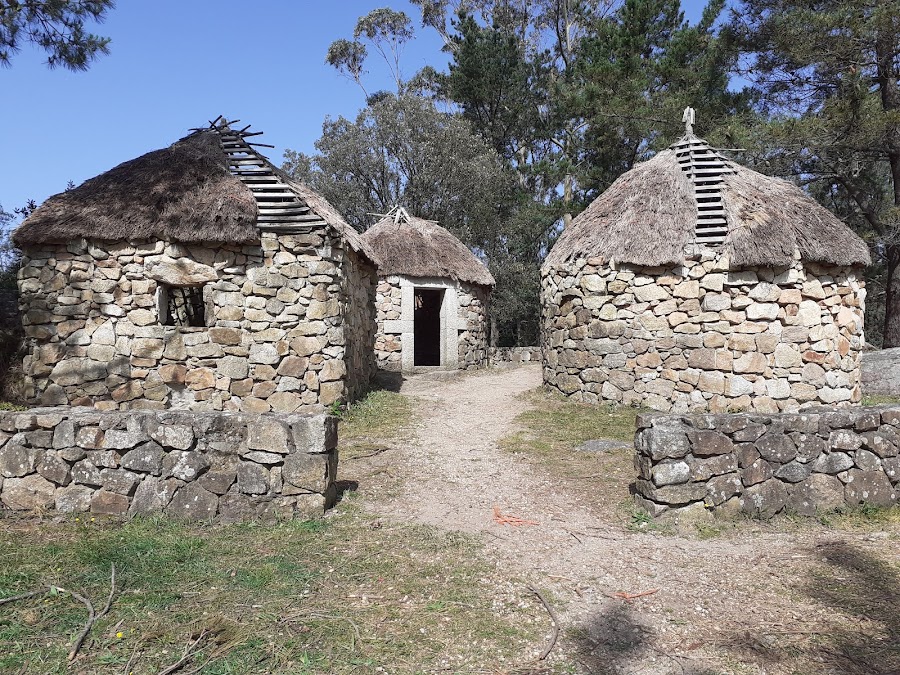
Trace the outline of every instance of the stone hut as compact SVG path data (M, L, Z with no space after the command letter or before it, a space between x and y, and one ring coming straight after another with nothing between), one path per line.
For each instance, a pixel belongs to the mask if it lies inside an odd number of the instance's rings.
M13 233L14 242L24 251L18 284L28 349L24 369L28 398L46 405L87 405L100 409L173 408L259 412L292 412L352 399L362 392L374 374L374 295L377 278L372 257L362 239L322 197L275 168L259 151L246 127L238 132L220 117L207 128L197 129L171 146L128 161L68 191L49 198Z
M447 369L467 369L485 366L488 361L487 311L494 279L484 264L457 238L435 222L413 217L402 207L396 207L363 234L362 239L372 248L378 267L379 280L376 297L377 332L375 347L378 367L383 370L409 372L418 367L437 367Z
M542 335L544 383L565 395L584 402L621 402L666 411L791 411L814 403L860 402L860 351L863 346L864 283L861 269L871 262L866 244L846 226L794 184L757 173L728 160L689 130L676 144L621 176L564 231L542 266Z

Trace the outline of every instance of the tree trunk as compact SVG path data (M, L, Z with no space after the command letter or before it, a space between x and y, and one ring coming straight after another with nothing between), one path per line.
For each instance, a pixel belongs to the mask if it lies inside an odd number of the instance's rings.
M900 347L900 245L894 244L886 247L887 270L886 279L885 315L884 321L882 348Z
M496 317L493 313L491 313L490 322L490 336L489 338L491 347L495 349L498 345L498 325Z

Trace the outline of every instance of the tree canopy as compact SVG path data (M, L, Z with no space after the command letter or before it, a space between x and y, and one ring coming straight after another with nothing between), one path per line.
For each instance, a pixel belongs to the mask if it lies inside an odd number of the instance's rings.
M84 24L89 21L102 22L106 17L106 12L114 7L114 0L0 0L0 64L10 66L13 54L19 52L24 43L31 43L47 52L47 64L51 69L60 66L74 71L86 70L94 59L109 52L110 39L88 32Z

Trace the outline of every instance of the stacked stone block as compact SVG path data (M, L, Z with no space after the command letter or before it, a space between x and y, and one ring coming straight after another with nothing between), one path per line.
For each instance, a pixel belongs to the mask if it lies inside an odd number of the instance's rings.
M165 411L102 412L84 408L36 408L23 413L0 412L0 503L11 510L53 510L65 513L88 512L116 517L160 513L187 520L217 520L229 522L280 517L315 517L334 503L338 455L336 418L320 414L265 414Z
M654 516L683 509L704 509L734 513L741 512L764 518L783 512L806 515L847 505L871 504L885 507L896 503L900 472L900 405L854 408L814 407L797 414L703 414L680 416L657 414L638 415L636 440L636 503Z
M19 276L23 322L30 349L24 361L27 396L46 405L92 405L100 410L186 408L197 410L241 410L249 412L291 412L341 401L360 393L375 371L370 349L374 338L374 268L346 248L340 237L324 229L289 235L262 233L259 242L249 245L192 246L162 241L77 241L26 248ZM161 325L162 285L203 285L207 327L180 327Z
M728 254L704 248L676 267L660 268L609 265L603 259L581 259L567 266L544 269L542 284L542 338L545 385L577 400L593 403L611 401L676 412L750 410L773 413L821 403L857 403L860 399L859 355L863 345L864 282L855 269L801 263L798 258L790 268L730 269Z
M535 363L541 361L541 347L492 347L490 350L490 361L492 365L497 365L503 363Z

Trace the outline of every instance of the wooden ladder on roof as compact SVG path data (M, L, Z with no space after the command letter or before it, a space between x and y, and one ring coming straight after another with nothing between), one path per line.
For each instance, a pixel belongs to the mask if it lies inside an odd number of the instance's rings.
M258 209L257 225L266 230L281 230L286 231L314 224L324 223L323 219L311 210L307 204L281 177L269 161L251 146L257 145L268 147L275 147L269 145L249 142L247 138L263 133L259 132L247 133L248 126L240 130L232 130L227 122L217 127L215 120L209 127L218 132L226 156L229 171L250 189L256 201Z
M697 206L697 219L695 225L695 242L710 246L719 245L725 241L728 231L721 191L723 180L723 175L733 173L723 158L701 139L689 134L672 146L676 153L677 160L681 168L692 182Z

